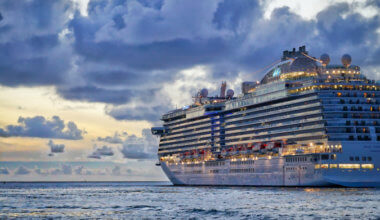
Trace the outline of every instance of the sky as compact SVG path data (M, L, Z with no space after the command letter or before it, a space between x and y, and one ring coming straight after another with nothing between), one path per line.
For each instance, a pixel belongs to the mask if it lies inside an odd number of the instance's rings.
M353 64L361 66L362 73L371 79L380 80L380 0L351 1L347 0L296 0L290 1L270 0L117 0L113 1L99 0L1 0L0 5L0 181L129 181L168 180L160 168L154 165L157 159L158 138L150 134L150 127L161 125L160 118L163 113L192 102L192 96L201 88L208 88L211 95L216 94L221 81L227 81L227 87L235 90L235 94L241 93L240 84L244 81L257 81L263 77L263 68L281 58L282 51L305 45L311 55L317 57L328 52L333 63L339 64L341 56L346 53L351 54Z

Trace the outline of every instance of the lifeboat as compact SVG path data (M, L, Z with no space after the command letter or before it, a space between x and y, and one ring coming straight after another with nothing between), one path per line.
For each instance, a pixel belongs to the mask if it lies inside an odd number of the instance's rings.
M182 153L178 155L181 157L179 158L184 159L186 155L184 154L186 153Z
M275 142L274 145L273 151L277 153L279 152L279 149L283 147L283 146L282 142Z
M242 154L246 154L247 152L247 145L245 144L243 144L239 146L239 153Z
M206 154L205 153L205 151L206 150L203 149L199 150L199 154L202 155Z
M191 155L189 151L186 151L184 154L185 158L188 158L186 159L191 158Z
M265 154L267 151L266 146L267 148L267 144L265 143L261 143L260 146L260 153Z
M235 150L234 147L231 147L227 149L228 154L230 155L234 155L235 154Z
M269 142L266 147L267 150L270 151L274 148L274 143L273 142Z
M194 151L190 151L192 152L190 153L192 158L194 158L198 157L198 153L197 150L192 150Z
M255 143L252 148L252 151L256 152L260 150L260 144L259 143Z
M275 142L274 144L274 148L282 148L282 142Z

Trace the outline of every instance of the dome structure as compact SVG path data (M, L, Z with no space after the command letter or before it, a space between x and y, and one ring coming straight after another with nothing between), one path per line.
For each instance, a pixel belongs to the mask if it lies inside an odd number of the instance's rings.
M208 94L208 90L205 88L203 88L200 92L200 96L203 98L207 98Z
M325 66L327 66L330 62L330 58L328 54L325 53L321 55L320 60L322 61L322 65Z
M351 64L351 60L352 62L351 56L348 54L344 54L341 59L341 61L344 67L345 66L347 69Z
M317 65L315 61L307 57L297 57L293 62L290 67L290 71L292 72L309 71L316 71L317 67Z
M234 90L230 89L228 89L227 92L227 98L232 98L234 95Z

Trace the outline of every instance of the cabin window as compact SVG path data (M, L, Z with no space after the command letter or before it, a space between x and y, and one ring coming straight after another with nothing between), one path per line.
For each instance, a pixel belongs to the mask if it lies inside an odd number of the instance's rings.
M328 160L329 159L329 155L327 154L322 154L321 157L322 160Z

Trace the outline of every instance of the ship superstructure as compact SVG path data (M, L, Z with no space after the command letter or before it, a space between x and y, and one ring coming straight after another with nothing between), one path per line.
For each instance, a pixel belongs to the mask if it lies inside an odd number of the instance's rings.
M297 50L284 51L281 61L271 67L260 82L242 82L242 95L234 98L234 91L230 89L226 91L226 83L223 81L219 96L209 97L207 89L201 89L194 98L194 104L162 115L163 127L152 127L152 133L161 137L158 152L159 163L170 180L176 185L241 185L264 186L313 186L336 185L359 187L380 187L380 83L366 78L361 72L359 66L351 65L351 57L347 54L342 57L342 65L329 65L330 57L324 53L319 59L309 56L304 45Z

